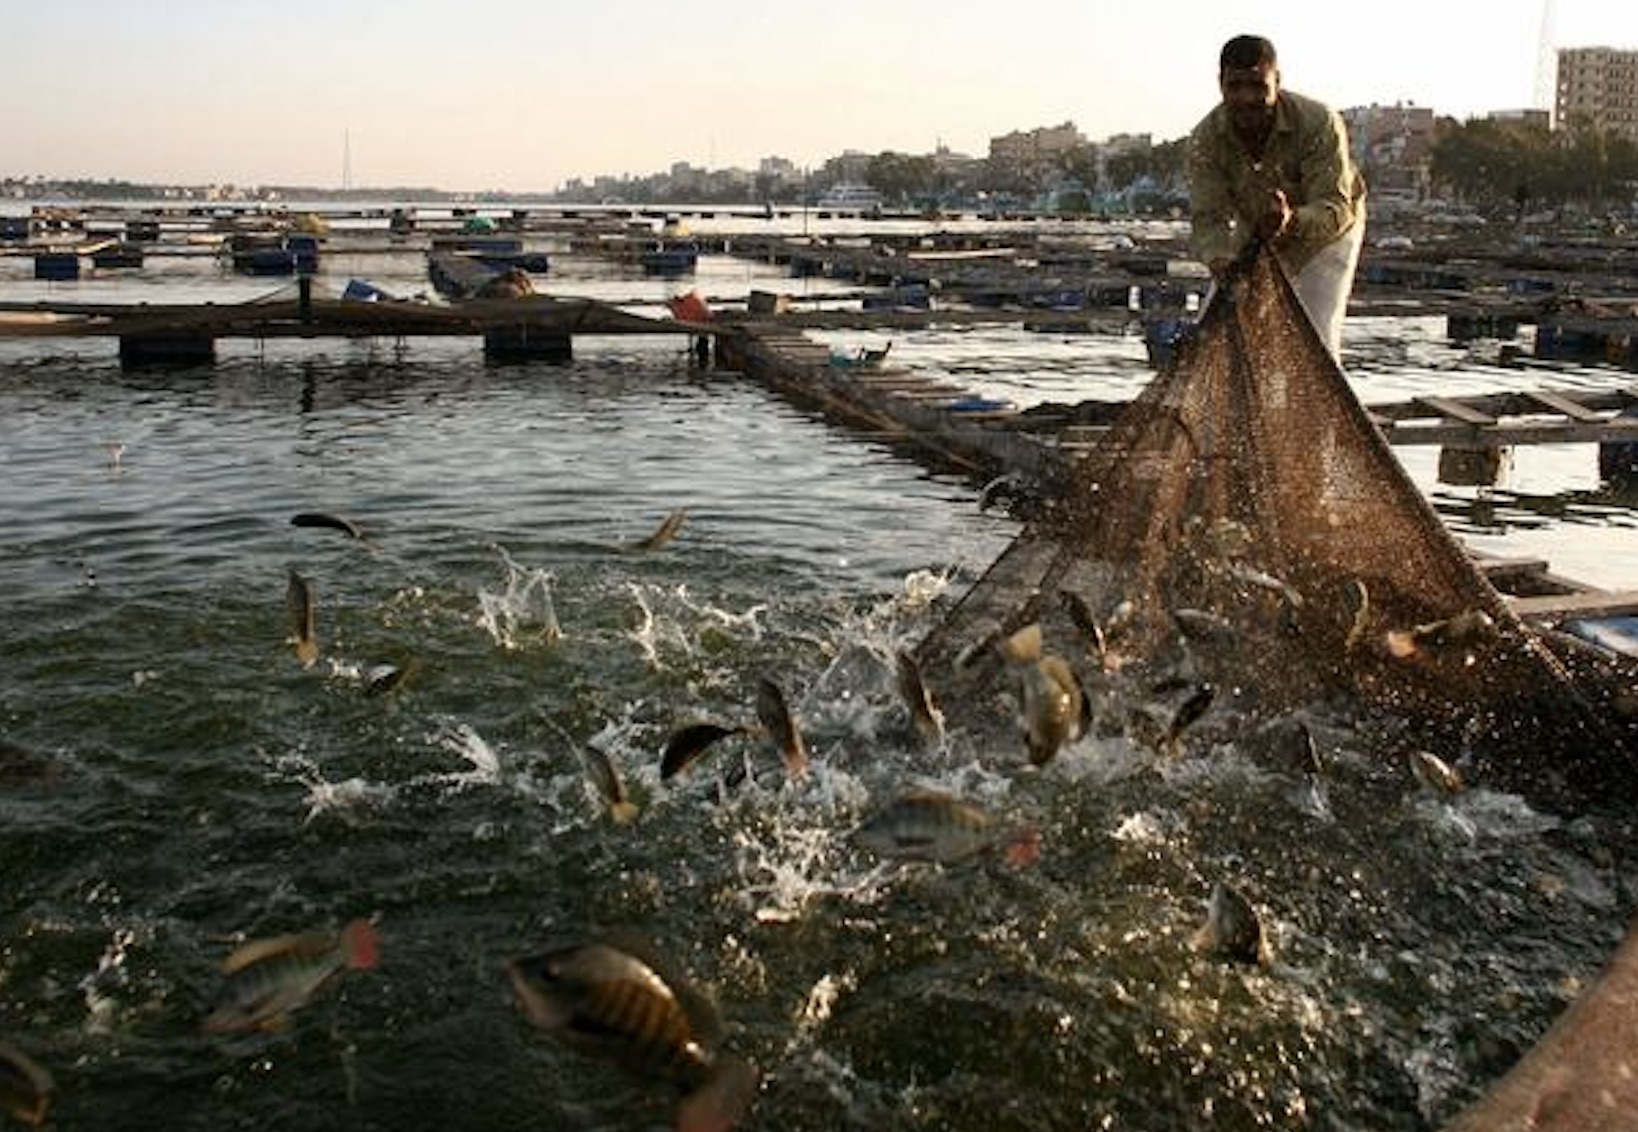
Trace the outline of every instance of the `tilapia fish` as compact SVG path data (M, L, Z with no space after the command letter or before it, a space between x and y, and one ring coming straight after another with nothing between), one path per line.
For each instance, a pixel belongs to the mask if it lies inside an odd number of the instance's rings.
M759 682L756 704L758 719L776 744L790 776L800 776L806 773L809 761L806 745L794 718L779 687L771 679L763 678Z
M364 540L364 534L358 526L349 520L333 514L321 512L302 512L291 516L291 525L300 527L330 529L339 531L354 539Z
M669 736L662 752L660 773L662 780L668 779L685 770L700 758L718 740L741 732L745 729L739 726L719 724L709 721L701 721L681 726Z
M1022 722L1031 762L1039 767L1051 760L1062 747L1080 737L1085 729L1086 698L1078 679L1066 661L1055 655L1049 654L1021 668L1022 690Z
M638 807L630 799L618 770L605 752L596 747L582 747L579 751L587 778L607 807L610 818L617 824L630 824L638 816Z
M1431 752L1413 749L1407 756L1407 762L1413 776L1423 788L1437 795L1451 797L1462 792L1465 787L1464 779L1459 771Z
M1038 853L1039 837L1033 829L999 831L989 813L976 805L941 792L919 791L903 795L857 828L853 834L854 843L881 856L947 864L961 861L1000 847L1010 864L1028 864Z
M720 1023L711 1004L679 976L662 974L651 961L608 943L590 941L511 961L507 969L517 999L529 1021L573 1049L614 1062L636 1075L664 1080L685 1091L676 1118L681 1132L718 1132L733 1126L749 1107L758 1084L758 1072L749 1062L720 1052L715 1045Z
M54 1083L51 1074L21 1050L5 1041L0 1039L0 1112L29 1127L37 1128L44 1124L52 1101Z
M660 524L649 536L632 544L632 549L643 551L659 549L673 540L683 525L687 517L687 510L679 508L667 515Z
M319 652L316 631L315 600L311 584L298 572L291 570L288 579L286 601L291 631L290 641L294 644L298 661L305 667L309 667L316 662Z
M1267 964L1270 960L1271 954L1261 920L1248 900L1232 887L1218 880L1214 886L1209 902L1205 922L1192 938L1191 943L1197 951L1240 962Z
M896 657L897 689L907 708L913 728L925 743L934 744L941 742L944 734L944 722L942 712L936 707L924 680L919 666L910 652L899 651Z
M371 969L377 964L378 940L372 924L361 919L350 922L339 935L311 933L264 939L248 943L231 953L222 964L226 978L214 1009L202 1024L206 1033L222 1033L276 1029L286 1024L290 1013L305 1004L318 990L347 969Z

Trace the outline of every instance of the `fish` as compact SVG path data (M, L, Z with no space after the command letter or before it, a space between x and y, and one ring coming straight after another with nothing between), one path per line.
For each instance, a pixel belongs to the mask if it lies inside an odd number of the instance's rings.
M1448 797L1461 793L1465 787L1465 780L1459 771L1434 754L1423 750L1413 750L1407 754L1407 763L1413 776L1422 787L1435 794Z
M670 778L688 768L713 744L721 739L744 731L743 727L702 721L683 726L669 736L662 752L660 773L662 780Z
M668 514L650 535L632 544L632 549L642 551L654 550L664 546L674 539L688 516L686 508L679 508Z
M1207 611L1190 608L1178 608L1170 612L1174 623L1184 638L1194 640L1227 642L1235 640L1239 635L1233 623L1221 615Z
M1351 651L1364 639L1371 613L1370 601L1368 588L1362 580L1352 578L1344 588L1344 603L1350 618L1349 629L1345 639L1345 651Z
M1209 898L1205 922L1191 937L1191 946L1198 952L1240 962L1265 965L1271 961L1272 953L1261 920L1248 900L1236 888L1217 880Z
M314 932L252 941L235 950L223 961L222 970L226 978L214 1008L202 1024L206 1033L220 1034L279 1029L288 1023L289 1015L345 970L372 970L378 962L379 943L375 928L365 919L354 919L337 935Z
M759 681L756 702L756 709L759 720L778 748L790 776L797 777L806 774L809 762L806 744L779 688L771 679L763 678Z
M981 807L940 791L916 791L904 794L857 827L852 834L853 843L882 857L945 864L957 863L999 848L1008 864L1023 866L1039 856L1039 832L1029 825L1010 832L998 829L991 815Z
M595 747L578 748L586 776L608 808L609 816L616 824L625 825L634 821L638 814L638 806L631 801L616 767L605 752Z
M1317 779L1322 774L1322 765L1318 749L1308 725L1298 718L1279 733L1277 753L1281 762L1293 772L1307 779Z
M1032 622L1000 640L997 647L1004 658L1014 663L1027 663L1039 660L1043 656L1044 641L1042 628L1038 622Z
M372 666L364 672L364 686L367 694L373 696L386 694L397 690L413 675L421 669L419 660L411 659L400 665L385 663Z
M1078 592L1071 590L1060 590L1059 595L1060 602L1071 620L1086 639L1090 656L1100 669L1107 671L1109 667L1109 657L1106 634L1084 597Z
M31 1128L39 1128L44 1124L54 1095L54 1081L51 1074L20 1049L8 1042L0 1039L0 1112Z
M934 703L919 666L911 654L901 650L896 656L897 689L907 708L912 727L925 743L934 744L942 742L944 734L944 716Z
M1215 699L1215 688L1207 682L1198 685L1182 700L1174 711L1162 737L1162 743L1169 748L1175 748L1180 741L1182 733L1208 711Z
M328 529L339 531L356 540L366 540L363 531L352 521L333 514L322 512L303 512L293 515L290 521L291 525L298 527Z
M709 1001L678 975L660 971L658 962L611 943L592 940L509 961L506 969L517 1001L527 1020L573 1050L611 1062L637 1076L662 1080L683 1091L676 1122L680 1132L722 1132L737 1123L753 1101L761 1077L753 1063L716 1048L722 1025Z
M1061 657L1049 654L1022 669L1022 722L1031 763L1039 767L1051 760L1062 747L1078 739L1086 729L1087 698L1073 670Z
M1284 580L1266 572L1241 563L1236 563L1228 569L1230 577L1254 587L1268 591L1280 597L1291 610L1304 608L1304 600L1300 592Z
M315 601L312 586L302 575L292 569L289 573L286 598L292 634L289 640L294 644L297 660L305 667L311 667L318 659L319 647L316 635Z
M1470 609L1442 620L1426 623L1409 630L1389 629L1384 638L1387 652L1398 660L1431 655L1462 654L1466 661L1471 662L1473 652L1496 642L1501 636L1493 618L1482 609Z

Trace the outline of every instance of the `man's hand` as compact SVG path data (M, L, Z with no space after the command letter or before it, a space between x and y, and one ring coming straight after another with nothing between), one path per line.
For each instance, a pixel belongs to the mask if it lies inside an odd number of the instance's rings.
M1276 188L1270 195L1267 209L1257 223L1256 232L1259 238L1265 241L1272 240L1286 233L1290 228L1294 220L1294 212L1282 190Z

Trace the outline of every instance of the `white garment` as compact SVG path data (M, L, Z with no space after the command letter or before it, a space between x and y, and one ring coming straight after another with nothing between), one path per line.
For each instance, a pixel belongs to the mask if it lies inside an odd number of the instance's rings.
M1365 225L1363 218L1349 230L1318 252L1300 271L1292 281L1293 289L1313 324L1335 359L1340 363L1342 326L1362 245Z

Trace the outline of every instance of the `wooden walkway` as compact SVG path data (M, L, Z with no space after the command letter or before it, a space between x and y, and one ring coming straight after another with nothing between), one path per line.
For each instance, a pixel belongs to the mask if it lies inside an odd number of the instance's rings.
M1063 491L1125 404L1121 402L1086 402L1079 405L1042 405L1023 410L987 402L961 387L892 367L834 366L829 349L786 327L764 323L742 326L737 334L718 339L719 364L741 371L798 403L807 404L877 438L898 443L933 465L960 471L981 482L1009 476L1017 485L1013 494L1035 493L1048 497ZM1467 443L1477 434L1504 443L1571 443L1611 439L1638 441L1638 420L1616 422L1612 414L1638 403L1638 387L1610 393L1556 390L1449 398L1432 396L1368 409L1393 443ZM1638 614L1638 591L1605 591L1552 573L1546 560L1495 557L1474 553L1476 563L1522 617L1539 624L1558 625L1568 620Z

